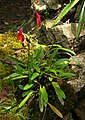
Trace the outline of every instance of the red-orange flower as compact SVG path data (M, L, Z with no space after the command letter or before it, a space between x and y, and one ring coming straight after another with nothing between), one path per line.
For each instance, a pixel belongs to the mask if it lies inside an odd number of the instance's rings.
M41 23L41 17L38 12L37 10L36 12L36 25L39 25L40 27Z
M20 30L18 32L16 38L17 36L17 39L23 42L25 38L22 31L22 28L20 28Z

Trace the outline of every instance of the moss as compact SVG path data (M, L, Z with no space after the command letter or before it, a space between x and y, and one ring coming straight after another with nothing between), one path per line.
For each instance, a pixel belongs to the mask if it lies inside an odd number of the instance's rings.
M26 106L22 107L20 110L19 108L19 112L15 106L11 111L5 112L2 111L2 114L0 109L0 120L29 120L28 108Z
M0 79L2 79L7 76L11 71L12 73L13 67L12 66L4 63L0 62Z
M17 104L17 103L16 99L12 96L10 99L10 97L8 98L4 101L0 101L0 120L28 120L29 116L28 112L28 108L27 105L23 106L22 108L18 109Z
M20 120L19 117L15 116L17 115L9 114L10 113L6 114L0 115L0 120Z
M22 47L22 44L21 43L17 41L16 36L17 33L9 32L5 32L4 34L0 34L0 49L1 53L0 51L0 57L4 55L13 55L13 52L17 49Z
M3 59L8 56L13 56L16 49L17 50L19 49L22 48L22 44L19 40L19 43L16 37L16 34L18 33L10 32L5 32L4 34L0 34L0 59Z
M10 64L10 66L7 64L3 64L5 63L0 62L0 92L2 89L2 87L8 84L9 84L10 81L8 80L4 81L3 78L10 74L13 70L13 68Z
M3 78L5 77L12 72L13 69L11 65L8 65L2 62L1 61L3 61L5 57L10 56L14 56L15 49L16 50L20 48L22 48L22 43L17 41L16 36L17 33L11 32L5 32L4 34L0 34L0 60L1 60L0 63L0 86L2 82L3 84Z

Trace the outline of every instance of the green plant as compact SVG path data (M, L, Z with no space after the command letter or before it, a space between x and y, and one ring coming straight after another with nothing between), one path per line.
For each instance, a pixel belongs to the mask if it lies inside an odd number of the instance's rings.
M83 25L85 21L85 1L83 0L82 0L81 5L81 9L79 17L79 21L76 35L76 38L79 39L79 36ZM72 0L61 12L54 22L52 26L53 27L54 26L66 15L71 9L73 7L80 1L78 0Z
M79 22L77 32L77 36L76 34L77 39L78 39L81 32L82 27L85 22L85 1L83 0L81 4L81 9L79 17Z
M11 99L7 98L10 99L5 101L0 101L0 119L3 120L1 119L11 120L9 119L16 120L23 120L21 119L25 120L29 120L27 119L28 117L28 110L27 106L24 106L18 110L17 103L16 99L15 98Z
M22 95L24 98L19 105L19 108L21 108L28 100L33 99L36 95L38 98L40 111L43 112L44 108L47 107L48 104L52 110L60 117L63 118L62 114L52 105L48 102L49 100L48 91L48 87L51 85L53 87L54 91L56 94L61 104L64 105L64 99L66 99L66 97L64 93L61 89L58 83L59 80L64 79L71 78L69 77L75 76L75 74L70 72L65 72L65 68L69 65L69 59L67 58L61 58L61 53L70 55L73 54L73 55L76 54L72 51L68 49L64 48L59 45L47 45L49 46L41 45L37 44L37 47L36 45L34 46L31 44L29 36L25 35L28 39L28 43L26 47L24 47L28 52L28 56L27 60L25 57L24 62L22 59L21 61L15 58L11 57L8 57L13 61L15 61L15 64L13 64L14 70L14 72L8 76L3 79L5 80L10 79L11 83L13 83L13 87L14 85L14 81L17 80L18 82L17 89L18 87L23 91Z

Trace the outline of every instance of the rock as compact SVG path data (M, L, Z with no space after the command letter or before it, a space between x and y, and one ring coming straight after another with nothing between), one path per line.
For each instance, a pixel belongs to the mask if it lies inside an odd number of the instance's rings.
M72 85L76 91L76 92L80 91L83 86L84 88L85 82L85 51L81 51L78 55L74 56L75 58L74 59L70 58L71 62L72 65L73 63L72 67L73 71L75 71L76 74L77 72L77 77L72 79L67 82ZM80 64L80 67L77 65ZM78 62L75 61L76 59L77 61Z
M50 8L55 10L61 7L60 3L64 1L60 0L62 1L56 0L42 0L44 1L40 0L37 2L37 0L31 0L32 7L34 5L35 5L37 10L39 11L44 10L49 7ZM36 3L37 3L37 4L36 5Z
M36 2L34 2L33 5L35 9L39 11L43 11L47 9L47 7L45 3L41 2L40 2L36 4Z
M85 120L85 86L81 89L82 90L77 93L78 98L75 109L73 111L74 117L75 115L78 119L79 120Z
M53 21L47 20L49 21L46 21L45 25L43 25L37 29L35 35L36 33L37 40L38 38L39 43L44 44L52 44L56 43L54 44L59 44L66 48L69 48L75 51L76 52L82 49L84 49L85 41L85 30L83 26L80 36L80 40L78 42L76 39L76 30L78 26L78 24L76 23L67 23L69 24L65 23L61 25L58 25L52 28L51 28Z
M85 93L84 95L85 91L85 86L78 92L77 92L76 96L77 94L77 99L76 103L75 108L71 110L72 111L68 113L64 116L63 120L85 120Z
M61 0L60 1L60 2L58 1L60 0L44 0L44 1L49 7L49 8L53 9L57 9L61 7L62 6L58 3L62 3L61 2Z

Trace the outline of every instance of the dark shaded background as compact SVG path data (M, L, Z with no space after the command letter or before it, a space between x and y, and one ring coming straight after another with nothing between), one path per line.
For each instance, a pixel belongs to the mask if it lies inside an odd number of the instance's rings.
M9 30L17 28L15 27L21 25L24 20L27 21L28 21L31 16L32 11L31 8L31 1L29 0L0 0L0 33L2 33Z

